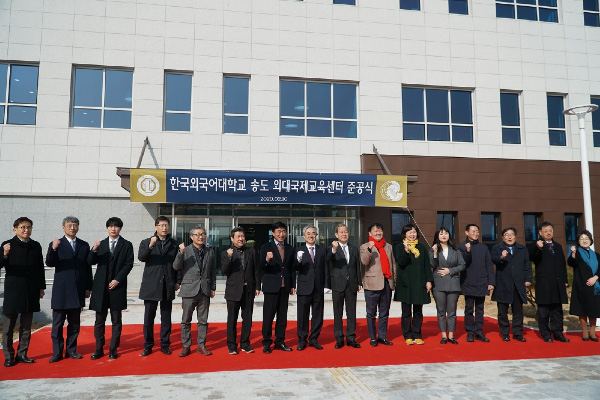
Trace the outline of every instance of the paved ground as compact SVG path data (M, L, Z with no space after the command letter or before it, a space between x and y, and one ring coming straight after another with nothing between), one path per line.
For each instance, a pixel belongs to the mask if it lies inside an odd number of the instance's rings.
M232 399L265 398L278 399L295 398L318 399L467 399L600 399L600 356L572 358L454 363L442 363L344 368L259 370L178 375L159 375L69 379L43 379L0 382L0 399L193 399L197 398L216 399ZM226 308L221 285L211 305L209 322L226 322ZM143 323L143 304L132 294L129 308L124 315L124 323L139 324ZM94 312L84 311L81 323L93 326ZM262 313L262 296L257 299L254 320L259 320ZM177 323L181 317L181 306L174 306L172 322ZM295 319L295 297L290 297L289 319ZM391 316L400 316L400 303L392 303ZM325 318L333 318L330 299L325 306ZM435 316L435 305L424 307L424 315ZM358 316L365 309L363 296L359 295Z

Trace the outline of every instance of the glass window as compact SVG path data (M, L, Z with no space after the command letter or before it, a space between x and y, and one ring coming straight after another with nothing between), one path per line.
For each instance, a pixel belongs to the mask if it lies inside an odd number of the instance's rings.
M164 112L163 131L190 131L191 111L191 99L192 75L187 73L169 72L165 73Z
M526 20L558 23L558 8L556 0L496 0L496 14L497 18L521 19Z
M521 144L520 125L519 94L511 92L501 92L500 95L501 119L502 127L502 143L509 144Z
M399 1L400 7L400 9L411 10L420 10L420 0L401 0Z
M573 245L577 245L577 236L580 229L580 220L581 214L569 213L564 213L565 234L567 246L566 248L569 249Z
M482 243L486 244L490 247L497 243L498 239L498 227L499 213L489 212L481 212L481 230L480 234Z
M357 84L341 83L281 80L280 85L280 135L322 137L332 137L357 138Z
M468 15L468 0L450 0L448 1L449 7L449 13L456 14Z
M588 26L599 27L600 25L600 9L599 5L600 1L598 0L583 0L584 20L584 25Z
M438 231L442 226L448 229L451 237L454 239L456 238L455 234L456 230L455 228L455 224L457 212L447 211L437 211L437 227Z
M249 77L241 77L225 76L224 81L223 108L224 112L223 119L223 132L227 133L248 134L249 87Z
M438 141L473 142L473 125L471 92L463 90L429 89L420 88L402 87L403 136L403 140L423 140Z
M600 97L591 97L591 103L597 105L599 107L596 111L592 112L592 125L593 135L594 147L600 147Z
M355 5L355 0L333 0L333 4L340 4L351 5Z
M72 100L71 127L89 127L123 129L131 129L132 99L132 89L133 71L116 69L99 68L75 67Z
M31 125L36 125L37 103L38 77L38 66L0 63L0 124Z
M550 145L557 146L566 146L566 137L565 120L563 112L564 108L564 96L560 95L547 95L547 109L548 117L549 139Z
M538 235L538 227L540 223L541 217L541 213L523 213L524 234L525 242L537 241Z

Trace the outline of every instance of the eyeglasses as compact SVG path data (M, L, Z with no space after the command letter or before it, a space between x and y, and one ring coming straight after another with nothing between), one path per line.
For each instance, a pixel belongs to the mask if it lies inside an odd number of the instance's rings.
M20 226L16 228L20 230L23 231L32 230L32 226Z
M206 236L206 233L194 233L196 234L192 234L191 236Z
M167 227L168 229L169 225L170 224L160 224L156 226L163 228Z

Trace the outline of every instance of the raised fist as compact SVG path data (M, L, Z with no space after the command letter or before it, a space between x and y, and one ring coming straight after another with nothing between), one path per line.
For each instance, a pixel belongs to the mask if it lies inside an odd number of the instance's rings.
M470 243L466 243L465 246L465 247L468 253L469 252L471 251L471 245Z
M544 245L544 241L540 240L539 239L536 243L538 247L538 248L542 249Z
M271 260L272 258L273 260L273 252L267 252L266 255L266 260L267 262Z
M10 243L6 243L3 247L4 252L4 256L8 256L10 249Z
M436 253L437 255L438 249L438 245L436 244L435 243L432 247L432 249L435 255Z
M100 241L95 241L93 247L92 246L92 251L96 251L98 248L100 244Z
M52 248L53 250L57 250L57 248L58 248L60 244L60 240L56 238L54 240L53 238L52 244Z
M335 240L333 241L332 242L332 246L333 252L337 251L337 249L339 245L339 241Z
M180 243L182 244L178 244L180 245L178 246L181 253L184 253L185 249L185 245L184 243Z
M230 247L227 251L228 256L231 257L233 256L233 249L231 248Z
M508 252L507 250L503 250L501 254L501 257L502 259L506 258L507 254L508 256Z
M157 237L156 236L152 236L149 243L149 247L154 247L157 241Z

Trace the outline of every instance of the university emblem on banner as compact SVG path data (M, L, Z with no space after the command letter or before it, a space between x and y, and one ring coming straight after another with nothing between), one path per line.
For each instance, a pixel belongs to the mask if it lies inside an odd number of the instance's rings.
M404 193L401 190L401 186L399 182L392 180L393 181L388 181L382 184L380 191L381 195L384 199L388 201L395 202L400 201L403 197Z
M146 202L151 203L155 202L159 203L166 202L167 187L166 182L166 170L156 169L130 169L130 201L135 202Z
M377 190L375 200L375 206L384 207L407 207L407 176L391 175L377 175Z
M137 184L137 188L140 194L144 196L152 196L159 192L160 186L158 179L151 175L143 175L138 179Z

